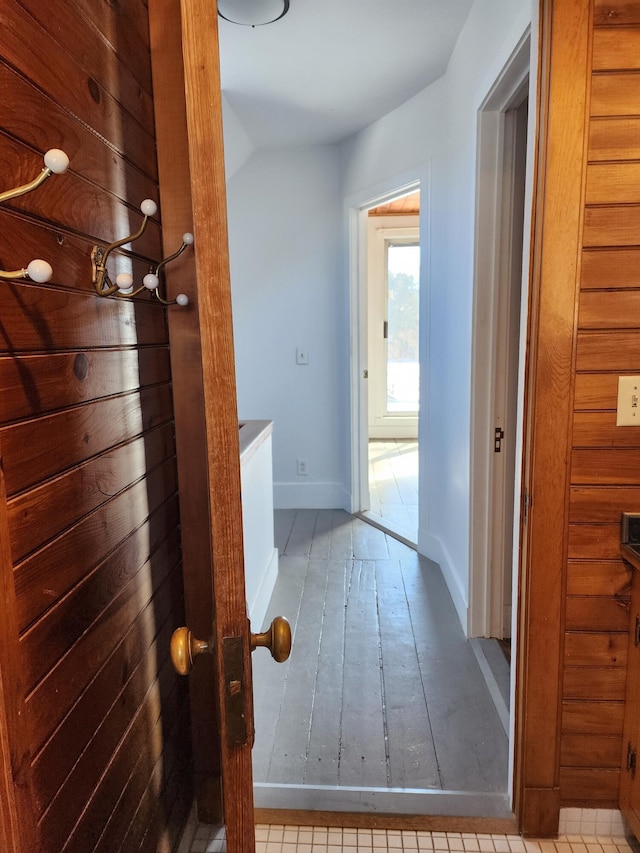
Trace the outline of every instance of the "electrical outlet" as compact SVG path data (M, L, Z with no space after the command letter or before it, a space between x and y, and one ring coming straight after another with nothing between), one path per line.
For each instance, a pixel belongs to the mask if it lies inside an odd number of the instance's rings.
M299 365L308 365L309 362L308 357L308 350L304 347L298 347L296 350L296 363Z
M307 460L299 458L297 460L297 472L298 476L305 476L308 474L307 465Z
M640 426L640 376L619 376L618 383L617 414L616 421L616 426Z

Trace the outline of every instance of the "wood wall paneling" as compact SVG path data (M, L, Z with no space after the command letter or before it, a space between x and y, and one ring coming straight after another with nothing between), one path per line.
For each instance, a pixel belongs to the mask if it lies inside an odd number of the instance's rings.
M639 85L640 3L617 0L608 4L595 0L590 111L586 122L588 133L582 263L577 309L575 394L572 436L567 577L565 607L565 657L560 765L560 792L563 805L602 807L617 806L626 676L631 571L619 557L621 511L640 511L640 433L634 428L616 427L617 376L636 373L640 368L638 337L640 330L640 230L640 136Z
M159 199L147 7L142 0L97 5L86 0L9 0L1 8L0 87L4 108L0 123L0 164L7 187L31 180L41 170L43 152L60 146L70 155L70 169L0 210L2 267L19 269L32 257L45 257L55 269L50 284L16 281L0 287L0 440L4 473L0 519L4 519L3 566L15 604L3 623L3 638L15 646L21 674L12 707L24 706L21 716L24 754L15 771L28 798L18 797L13 814L30 807L33 815L1 830L15 835L15 850L128 852L153 841L174 846L191 804L189 705L186 683L175 675L168 658L169 635L184 619L183 587L169 343L165 308L148 300L100 299L92 290L90 254L94 242L105 244L136 231L142 219L138 206L144 197ZM163 253L160 215L152 219L143 237L111 256L110 274L130 269L138 280ZM3 641L0 636L0 677L3 673Z

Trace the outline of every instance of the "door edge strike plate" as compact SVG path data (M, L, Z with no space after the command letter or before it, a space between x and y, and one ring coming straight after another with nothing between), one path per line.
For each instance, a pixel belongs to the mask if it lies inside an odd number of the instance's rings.
M227 742L229 746L241 746L247 743L248 739L245 715L245 680L243 642L241 637L224 637L222 641L222 651L224 671L224 697L227 725Z

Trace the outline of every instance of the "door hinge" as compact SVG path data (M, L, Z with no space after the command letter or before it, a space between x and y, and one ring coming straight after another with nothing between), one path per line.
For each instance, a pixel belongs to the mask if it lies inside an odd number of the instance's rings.
M532 501L531 497L526 487L523 494L523 520L526 524L528 517L528 512L531 505Z
M635 619L634 640L634 644L636 647L640 645L640 616L636 615Z
M385 340L388 339L388 322L386 319L383 323L383 337Z
M632 745L630 741L628 744L627 753L626 770L630 773L632 778L635 779L636 769L637 757L635 748Z
M368 379L369 373L368 369L364 369L363 372L363 379Z
M502 441L504 438L504 431L501 427L496 427L494 433L494 452L499 453L502 449Z

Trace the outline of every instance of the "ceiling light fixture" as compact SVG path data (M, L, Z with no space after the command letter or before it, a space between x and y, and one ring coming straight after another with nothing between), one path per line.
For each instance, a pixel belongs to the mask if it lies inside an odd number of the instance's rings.
M242 25L255 27L275 22L284 16L289 9L289 0L218 0L218 14L227 21Z

